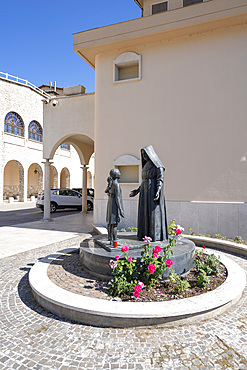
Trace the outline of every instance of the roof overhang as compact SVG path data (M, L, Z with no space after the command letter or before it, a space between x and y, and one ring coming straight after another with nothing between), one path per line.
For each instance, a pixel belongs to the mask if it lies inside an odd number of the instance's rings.
M73 35L73 49L91 66L95 69L95 58L97 54L119 49L126 48L130 49L138 45L151 42L185 36L190 34L211 31L217 29L236 25L238 24L247 23L247 0L212 0L195 5L145 17L82 32Z
M143 10L143 1L145 0L134 0L137 5Z

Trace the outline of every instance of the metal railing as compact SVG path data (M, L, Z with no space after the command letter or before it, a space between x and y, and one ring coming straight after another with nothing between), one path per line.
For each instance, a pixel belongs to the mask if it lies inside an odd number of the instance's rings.
M47 98L49 98L49 95L46 93L44 91L33 84L29 82L29 81L16 76L14 76L10 74L2 72L0 72L0 78L3 79L18 83L19 84L30 87L32 89L36 91L42 95Z

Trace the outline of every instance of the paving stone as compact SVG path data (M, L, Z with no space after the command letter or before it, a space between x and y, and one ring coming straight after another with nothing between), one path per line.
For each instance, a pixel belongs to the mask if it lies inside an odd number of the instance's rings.
M28 270L39 258L62 249L57 244L0 259L0 369L32 369L36 370L53 369L132 369L201 369L247 369L247 287L245 290L242 299L234 306L221 316L196 324L172 328L160 327L133 328L125 329L98 328L75 323L59 318L40 307L32 298L28 282ZM227 255L238 263L247 271L247 259L231 255Z

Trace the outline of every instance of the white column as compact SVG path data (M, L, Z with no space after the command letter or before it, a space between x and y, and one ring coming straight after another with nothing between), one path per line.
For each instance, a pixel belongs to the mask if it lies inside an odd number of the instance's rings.
M0 160L1 165L0 163L0 203L3 203L3 195L4 179L4 170L3 161L2 164ZM4 147L3 145L2 148Z
M47 160L44 162L43 162L45 166L44 171L44 214L43 221L51 221L50 212L50 179L51 163L49 159L45 159Z
M87 167L84 163L81 168L82 168L82 213L87 213Z
M28 180L28 169L24 168L23 179L23 202L27 202L27 196Z

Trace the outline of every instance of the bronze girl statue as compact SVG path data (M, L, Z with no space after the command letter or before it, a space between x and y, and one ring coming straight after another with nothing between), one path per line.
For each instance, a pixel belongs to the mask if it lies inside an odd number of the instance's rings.
M106 221L107 223L108 239L112 245L117 238L117 226L120 221L120 216L124 218L124 214L122 200L122 192L118 181L121 175L119 169L112 169L110 172L110 177L107 178L108 185L105 191L109 195L107 206Z

